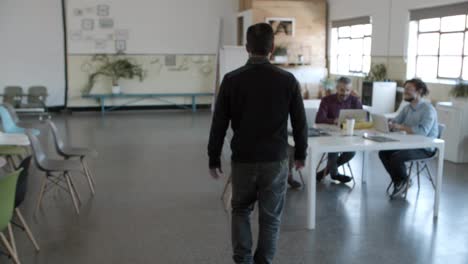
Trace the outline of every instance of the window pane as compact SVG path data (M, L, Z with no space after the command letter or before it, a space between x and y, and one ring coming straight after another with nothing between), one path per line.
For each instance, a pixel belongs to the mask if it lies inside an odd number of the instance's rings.
M414 21L413 20L410 24L409 28L408 49L407 71L407 78L410 79L415 77L416 75L416 59L417 51L418 29L418 22Z
M440 57L439 62L439 77L448 78L458 78L460 77L462 62L462 58L457 56L447 56L443 57Z
M441 24L440 18L435 18L431 19L424 19L419 21L419 30L420 32L439 31L440 29L440 22Z
M463 53L464 39L464 33L452 33L448 34L441 34L440 47L440 55L460 55Z
M466 57L464 58L463 67L463 78L464 80L468 80L468 57Z
M417 73L416 73L418 77L430 79L436 79L437 77L437 65L438 65L437 61L437 57L433 56L419 56L417 62Z
M336 56L338 53L338 32L337 28L333 28L331 32L331 56Z
M364 35L367 36L371 36L372 34L372 24L367 24L365 25L364 26Z
M352 39L351 42L351 54L354 55L362 56L363 54L363 39Z
M330 71L332 74L336 74L338 73L337 70L337 56L332 56L330 59Z
M468 55L468 34L465 34L465 40L464 45L465 43L464 50L465 50L464 53L466 55Z
M363 58L362 54L361 56L355 55L356 56L351 56L350 71L357 72L362 72Z
M342 37L350 37L351 29L348 25L347 27L341 27L337 30L339 30L339 35L340 39Z
M351 27L351 37L354 38L360 38L364 37L364 26L362 25L355 25Z
M466 15L458 15L458 16L454 16L444 17L441 20L441 31L443 32L460 31L465 30Z
M338 44L338 54L343 55L349 55L350 53L350 39L339 39Z
M349 72L349 56L347 55L342 55L338 56L338 70L339 74L348 74Z
M365 73L369 73L371 66L371 56L364 56L363 63L363 72Z
M419 36L418 43L418 54L421 55L436 55L438 54L439 42L439 33L428 33L424 34L420 34Z
M364 55L370 55L371 53L371 43L372 45L371 37L368 37L364 38L364 49L363 51Z

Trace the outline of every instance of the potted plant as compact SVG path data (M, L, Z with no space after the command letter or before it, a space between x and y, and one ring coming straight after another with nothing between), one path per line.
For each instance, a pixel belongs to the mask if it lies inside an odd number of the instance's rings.
M89 94L93 87L96 81L97 77L104 76L110 78L112 82L112 93L117 94L121 93L121 88L119 84L119 79L133 79L137 76L141 82L144 78L144 71L142 67L129 59L119 54L113 56L103 55L98 54L94 55L91 61L98 64L96 67L97 70L89 76L88 81L86 85L83 90L83 94Z
M320 85L318 98L322 98L331 94L333 89L335 89L336 82L337 81L332 78L328 77L325 78L320 80Z
M272 54L273 58L273 61L276 63L283 63L283 64L288 62L288 57L287 53L288 51L286 47L284 46L276 46Z
M464 107L468 105L468 83L461 81L460 81L451 89L450 94L452 98L452 102L454 106L460 106Z

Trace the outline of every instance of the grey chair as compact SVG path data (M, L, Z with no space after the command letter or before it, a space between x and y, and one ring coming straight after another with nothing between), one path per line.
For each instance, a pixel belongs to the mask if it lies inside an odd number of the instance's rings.
M5 87L3 95L3 101L4 103L8 103L15 107L21 107L22 99L24 94L23 93L23 88L19 86L8 86L6 87Z
M52 132L57 153L66 159L79 158L80 162L89 185L90 190L93 195L95 194L95 179L87 163L86 158L92 157L96 157L98 155L96 151L92 149L88 148L80 147L76 147L70 146L65 144L61 137L55 124L51 120L47 120L46 122L50 128Z
M426 176L427 176L433 187L435 190L435 185L432 176L431 171L428 166L429 162L437 158L439 154L439 150L436 150L430 158L415 160L411 161L409 169L411 174L412 173L413 167L416 166L416 172L418 187L419 190L420 186L420 175L425 171L427 172ZM438 126L439 132L438 139L441 139L446 128L447 127L443 124L439 124Z
M416 168L416 174L418 186L418 191L420 188L420 180L421 174L425 171L427 172L427 176L432 186L435 190L435 184L432 177L431 171L429 167L429 162L437 158L439 154L439 150L436 150L430 157L423 159L413 160L409 162L408 173L408 174L410 178L410 181L413 173L413 168ZM446 128L447 127L443 124L439 124L438 127L439 132L438 137L438 139L441 139ZM390 189L394 182L390 182L389 186L387 188L387 192L390 196ZM406 197L407 193L408 190L411 184L408 184L406 189L405 192L404 197Z
M76 213L79 214L79 203L81 203L80 197L75 187L71 173L72 171L79 172L81 171L81 165L79 161L75 160L57 160L48 158L43 149L37 137L27 129L26 133L30 141L33 152L34 160L36 165L39 170L45 172L46 176L43 180L41 184L39 196L34 214L36 214L38 209L41 207L42 201L44 196L47 191L51 190L51 188L56 187L66 191L71 197Z
M42 108L46 109L46 102L48 95L47 88L44 86L32 86L28 88L27 103L27 107L34 108Z

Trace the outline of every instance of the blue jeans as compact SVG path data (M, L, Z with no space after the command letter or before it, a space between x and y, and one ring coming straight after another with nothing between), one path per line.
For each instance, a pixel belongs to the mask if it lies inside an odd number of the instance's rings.
M279 236L282 212L284 205L287 187L288 167L288 159L283 161L258 163L232 163L232 242L234 254L233 258L235 263L250 264L271 264L276 251L276 246ZM259 225L258 244L254 255L252 255L252 238L250 220L250 215L254 207L256 201L258 201L259 217Z

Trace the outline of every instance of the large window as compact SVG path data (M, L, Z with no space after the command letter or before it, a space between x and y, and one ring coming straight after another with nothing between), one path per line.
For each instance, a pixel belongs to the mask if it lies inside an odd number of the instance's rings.
M408 78L417 77L421 78L427 81L433 81L463 79L468 81L468 18L467 14L460 14L444 16L444 9L441 9L443 14L437 17L433 17L435 11L429 12L420 12L420 16L412 14L410 25L408 47L408 68L407 72ZM451 13L460 11L452 8ZM433 16L428 19L427 16Z
M330 72L333 74L348 75L367 75L370 69L371 61L372 26L369 17L343 21L337 21L332 23L331 39L330 66Z

